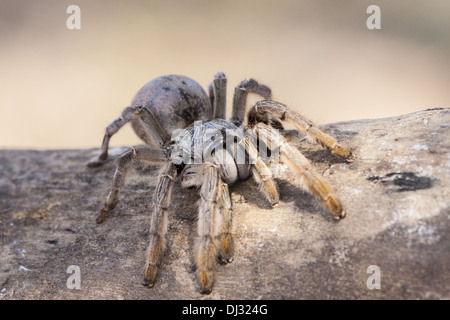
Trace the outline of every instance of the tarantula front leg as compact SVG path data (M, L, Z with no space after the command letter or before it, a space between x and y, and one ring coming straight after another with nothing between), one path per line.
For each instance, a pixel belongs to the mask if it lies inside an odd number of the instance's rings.
M218 252L219 245L216 238L221 234L222 228L222 222L219 205L221 195L220 192L222 183L218 166L212 163L204 163L203 180L200 191L200 196L198 220L198 236L195 245L194 254L196 269L196 275L198 283L200 287L200 293L207 294L211 293L213 282L213 270L216 263L216 259Z
M271 99L271 92L270 88L262 84L259 84L256 80L252 79L247 79L238 84L235 88L232 113L231 117L231 121L239 125L244 122L245 118L246 110L247 98L249 93L254 93L259 95L264 99Z
M355 159L355 155L345 147L340 145L334 138L324 133L308 119L296 112L287 108L286 106L276 101L265 100L263 101L258 101L252 109L250 110L248 115L250 127L262 121L265 117L267 113L274 116L283 121L287 121L291 123L306 134L312 138L317 142L331 151L331 153L338 155L344 158L349 162L351 162Z
M264 139L270 140L269 143L272 147L278 146L280 151L280 160L284 163L296 174L300 177L309 190L322 199L325 207L332 213L334 218L337 220L344 218L346 214L341 205L340 202L326 182L322 178L315 174L313 169L310 163L305 156L287 142L284 137L277 132L277 131L262 123L258 123L253 129L260 137L264 137Z
M227 183L222 182L220 188L220 193L219 197L220 209L222 221L222 229L220 237L219 257L222 263L230 263L233 261L234 251L234 241L232 235L232 205L229 191Z
M111 189L108 195L104 206L97 219L97 223L101 223L108 211L112 210L117 204L120 191L124 185L126 176L133 160L140 160L152 163L161 163L169 161L165 150L144 145L133 147L124 152L116 161L116 168Z
M248 137L247 137L240 141L244 144L244 147L249 156L250 163L252 164L252 174L254 179L259 185L261 190L272 206L278 205L279 199L279 195L277 187L270 170L260 157L256 148L253 144Z
M167 231L167 211L169 207L173 184L177 174L177 168L173 163L169 163L161 172L156 190L155 192L154 205L149 232L150 236L149 244L146 253L146 257L145 274L143 284L145 286L152 287L155 280L159 261L163 251L165 239L165 235Z

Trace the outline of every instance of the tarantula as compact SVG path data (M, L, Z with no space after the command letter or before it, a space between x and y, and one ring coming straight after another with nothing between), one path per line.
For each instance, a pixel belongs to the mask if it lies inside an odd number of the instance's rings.
M139 160L162 166L154 196L154 204L149 231L149 244L146 254L146 261L143 284L151 288L154 284L164 246L172 188L177 176L181 176L182 188L194 187L199 188L198 221L198 236L195 243L194 256L196 276L202 294L210 293L214 282L213 269L218 258L224 263L233 262L234 244L232 236L232 204L228 186L251 175L272 206L280 202L276 184L264 159L277 153L280 159L296 175L302 179L307 188L323 200L323 204L337 220L345 217L345 213L339 201L323 178L315 174L309 161L295 148L288 143L290 133L298 130L283 130L282 120L292 124L299 130L326 148L350 162L355 158L352 152L337 143L334 138L324 133L309 120L278 102L271 100L271 89L253 79L244 80L235 87L231 120L224 120L226 111L226 76L222 73L217 73L209 87L209 96L196 81L184 76L176 75L163 76L149 82L137 92L130 106L125 108L121 116L107 126L99 156L87 163L91 167L101 165L107 159L109 140L125 123L130 122L135 132L146 144L129 148L116 161L116 168L111 189L96 222L101 223L107 213L116 206L120 190L124 186L125 178L132 162ZM257 94L262 98L246 113L247 97L249 93ZM267 152L259 152L262 146L266 147Z

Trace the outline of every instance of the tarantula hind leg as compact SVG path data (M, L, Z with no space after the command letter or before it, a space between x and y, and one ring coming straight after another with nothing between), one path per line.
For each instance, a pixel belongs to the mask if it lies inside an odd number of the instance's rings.
M116 207L119 197L119 191L123 188L128 171L131 164L132 160L140 160L152 163L162 163L167 161L167 156L164 150L144 145L133 147L124 152L116 161L116 168L111 189L108 195L103 208L101 210L99 215L96 220L97 224L102 223L107 213Z
M105 130L105 134L102 142L100 155L93 158L88 161L87 166L89 167L96 167L101 165L107 160L108 154L109 142L111 137L116 133L127 123L132 120L136 111L138 110L139 106L130 106L123 109L122 115L113 121L107 126Z

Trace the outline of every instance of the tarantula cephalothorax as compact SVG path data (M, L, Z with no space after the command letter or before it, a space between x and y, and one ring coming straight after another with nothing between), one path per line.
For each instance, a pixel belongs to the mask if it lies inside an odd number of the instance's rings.
M147 144L130 148L117 159L113 183L104 206L97 219L97 223L102 222L107 212L113 209L117 203L120 189L124 186L125 177L132 162L138 160L162 166L154 196L154 204L149 231L150 242L146 254L144 285L152 287L157 273L157 266L163 251L172 189L177 175L181 176L182 187L198 187L200 195L198 214L198 236L195 243L194 256L197 278L201 293L210 293L213 285L213 270L218 258L225 263L231 262L234 254L232 231L232 206L228 185L252 176L269 202L275 206L279 200L279 194L271 172L263 160L276 154L311 191L323 200L324 205L336 219L345 218L345 213L339 201L323 178L315 174L309 161L295 148L288 143L288 137L292 130L284 130L281 121L286 121L292 124L299 130L335 154L343 157L350 163L355 156L346 148L338 144L335 139L324 133L309 120L280 103L271 100L271 90L253 79L245 80L235 87L231 120L225 120L226 76L218 72L211 83L208 95L198 83L187 77L176 75L163 76L149 82L137 92L130 106L124 109L123 113L107 127L99 156L89 162L89 166L101 165L107 158L109 140L125 123L130 122L135 132ZM256 94L265 99L257 102L246 114L247 97L250 92ZM267 152L260 152L262 145Z

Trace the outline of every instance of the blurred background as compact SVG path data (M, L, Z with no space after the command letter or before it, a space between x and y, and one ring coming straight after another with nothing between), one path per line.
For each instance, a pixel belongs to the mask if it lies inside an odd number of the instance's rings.
M272 88L275 99L287 104L319 124L365 118L388 117L433 107L450 107L450 0L400 0L394 1L366 0L289 0L279 1L257 0L176 1L64 0L0 0L0 148L66 148L99 147L106 127L130 102L135 93L148 81L161 75L174 73L190 76L206 88L216 72L223 71L228 76L228 116L234 86L243 79L252 77ZM369 30L366 26L367 6L377 4L381 10L381 30ZM127 125L111 140L111 145L132 145L141 142ZM70 30L66 27L67 7L74 4L81 8L81 30Z

